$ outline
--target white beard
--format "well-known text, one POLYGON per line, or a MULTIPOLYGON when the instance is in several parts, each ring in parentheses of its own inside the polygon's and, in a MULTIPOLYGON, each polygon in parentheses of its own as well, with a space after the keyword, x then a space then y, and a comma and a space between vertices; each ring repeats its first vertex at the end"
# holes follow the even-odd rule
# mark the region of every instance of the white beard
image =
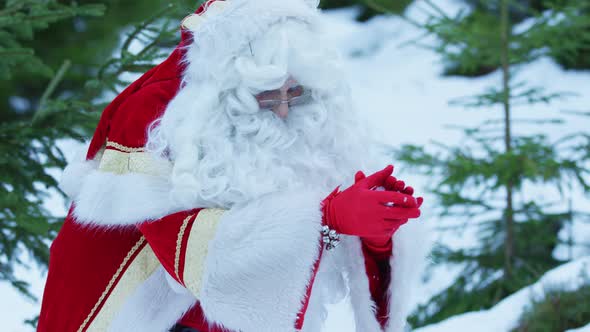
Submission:
MULTIPOLYGON (((316 103, 291 109, 288 117, 285 121, 269 111, 259 111, 255 114, 241 115, 229 120, 231 111, 231 101, 226 104, 226 112, 218 108, 206 113, 204 117, 192 123, 204 123, 182 134, 177 130, 177 134, 184 139, 180 145, 166 145, 174 164, 172 177, 174 197, 187 205, 228 207, 275 191, 312 188, 330 191, 353 180, 354 172, 362 168, 369 155, 365 148, 368 144, 363 133, 352 120, 337 116, 320 104, 316 103)), ((150 143, 154 143, 162 132, 156 128, 152 133, 150 143)), ((147 144, 152 149, 156 146, 147 144)))
POLYGON ((338 61, 331 50, 321 50, 321 44, 307 26, 299 22, 286 21, 273 26, 238 55, 214 59, 210 68, 199 53, 199 48, 189 49, 187 60, 189 64, 181 90, 168 106, 164 116, 151 127, 147 149, 159 155, 165 155, 174 162, 172 178, 173 198, 185 206, 228 207, 272 192, 296 188, 312 188, 330 191, 353 180, 355 172, 373 160, 366 134, 352 110, 349 90, 342 77, 338 61), (313 100, 310 104, 292 108, 286 120, 281 119, 270 111, 260 110, 253 95, 261 91, 280 87, 289 75, 313 91, 313 100), (212 73, 214 68, 224 68, 212 73))

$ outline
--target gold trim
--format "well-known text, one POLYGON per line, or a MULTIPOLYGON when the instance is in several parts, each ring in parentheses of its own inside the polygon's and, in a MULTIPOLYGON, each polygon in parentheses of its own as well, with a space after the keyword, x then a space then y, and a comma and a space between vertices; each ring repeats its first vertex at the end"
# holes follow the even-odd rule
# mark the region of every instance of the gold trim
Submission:
POLYGON ((168 174, 171 167, 170 162, 164 159, 160 159, 154 158, 151 154, 143 152, 123 152, 116 150, 109 149, 104 151, 100 162, 99 169, 100 171, 112 173, 119 175, 129 173, 138 173, 157 176, 161 175, 168 174))
POLYGON ((222 216, 225 211, 221 209, 204 209, 199 212, 189 234, 185 258, 184 275, 184 282, 187 288, 198 298, 200 293, 209 243, 215 237, 217 226, 222 216))
POLYGON ((101 295, 80 327, 79 326, 78 332, 82 332, 100 305, 104 300, 106 296, 114 285, 116 280, 123 271, 124 267, 126 266, 128 262, 134 254, 145 241, 143 236, 132 248, 128 253, 111 279, 107 285, 106 288, 101 295))
POLYGON ((186 29, 192 30, 196 30, 200 25, 204 23, 206 19, 204 16, 209 17, 216 16, 222 13, 225 9, 228 4, 224 1, 216 1, 214 2, 209 2, 206 6, 205 11, 199 15, 197 14, 192 14, 184 18, 181 22, 181 28, 186 29))
POLYGON ((181 22, 181 28, 183 29, 187 29, 192 30, 190 29, 195 29, 202 23, 203 19, 203 18, 198 15, 194 14, 193 14, 186 16, 181 22))
POLYGON ((137 255, 126 270, 112 290, 109 296, 105 301, 100 310, 86 330, 88 332, 101 332, 108 331, 113 321, 125 303, 137 288, 147 280, 157 269, 160 265, 160 263, 149 245, 146 245, 137 255))
POLYGON ((176 248, 174 265, 175 273, 177 280, 181 280, 179 272, 180 258, 182 246, 182 240, 187 227, 189 222, 195 215, 193 214, 184 219, 184 220, 181 226, 177 237, 176 248))
POLYGON ((99 168, 100 171, 118 174, 123 174, 129 172, 129 153, 122 152, 114 150, 105 150, 100 161, 99 168))
POLYGON ((130 153, 135 152, 144 152, 147 150, 143 147, 139 148, 135 148, 124 146, 118 143, 111 141, 107 141, 106 147, 112 147, 121 151, 124 152, 130 153))

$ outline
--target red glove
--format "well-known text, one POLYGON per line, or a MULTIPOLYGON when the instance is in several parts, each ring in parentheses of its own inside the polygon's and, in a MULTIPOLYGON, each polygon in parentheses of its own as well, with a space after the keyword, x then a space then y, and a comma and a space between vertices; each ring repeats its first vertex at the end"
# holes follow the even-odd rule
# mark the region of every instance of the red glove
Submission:
MULTIPOLYGON (((391 248, 392 244, 391 239, 397 228, 390 234, 384 234, 374 237, 366 237, 362 238, 363 242, 368 249, 373 253, 387 255, 391 252, 391 248)), ((381 187, 387 191, 391 191, 403 193, 409 195, 414 195, 414 189, 410 186, 405 186, 405 182, 400 180, 393 176, 389 176, 381 187)), ((355 174, 355 183, 356 183, 366 178, 365 174, 361 170, 355 174)), ((416 199, 417 203, 417 207, 420 208, 423 202, 423 197, 419 197, 416 199)), ((398 221, 399 226, 404 224, 409 220, 403 219, 398 221)))
MULTIPOLYGON (((414 192, 414 188, 410 186, 405 186, 405 181, 399 180, 393 176, 389 176, 385 181, 383 185, 383 189, 390 191, 400 192, 409 195, 413 196, 414 192)), ((361 171, 358 171, 355 175, 355 183, 356 183, 366 178, 365 174, 361 171)), ((423 202, 423 197, 416 198, 417 204, 419 209, 423 202)))
POLYGON ((354 235, 363 238, 381 238, 386 235, 390 237, 395 231, 409 219, 419 217, 420 213, 416 199, 410 195, 393 191, 375 191, 376 187, 383 186, 393 171, 393 166, 387 166, 386 168, 368 177, 359 180, 352 186, 344 191, 339 193, 337 189, 323 201, 324 222, 332 229, 341 234, 354 235))

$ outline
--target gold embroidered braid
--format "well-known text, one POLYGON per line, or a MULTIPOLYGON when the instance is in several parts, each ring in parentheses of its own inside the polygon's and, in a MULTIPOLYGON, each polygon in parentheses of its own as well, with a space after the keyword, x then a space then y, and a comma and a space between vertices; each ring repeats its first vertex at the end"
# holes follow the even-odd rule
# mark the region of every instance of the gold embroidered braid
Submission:
POLYGON ((130 173, 136 173, 157 176, 163 176, 170 173, 172 165, 169 161, 163 159, 155 158, 147 152, 122 152, 118 150, 109 149, 104 151, 99 166, 100 171, 112 173, 120 175, 130 173))
POLYGON ((193 214, 184 219, 179 231, 176 244, 175 260, 174 264, 175 274, 178 280, 180 281, 179 269, 182 241, 185 232, 189 222, 195 215, 193 214))
POLYGON ((204 209, 198 213, 191 229, 187 244, 184 270, 184 284, 189 291, 199 299, 203 279, 210 241, 214 239, 216 234, 217 226, 221 219, 225 211, 221 209, 204 209))
POLYGON ((144 152, 147 150, 144 148, 133 148, 121 145, 121 144, 115 142, 109 141, 108 140, 106 146, 108 147, 112 147, 123 152, 131 153, 136 152, 144 152))
POLYGON ((106 288, 103 292, 94 306, 80 327, 79 326, 78 332, 82 332, 86 327, 92 317, 95 313, 98 308, 114 285, 116 280, 123 271, 124 267, 126 266, 128 262, 135 253, 141 246, 145 242, 145 238, 143 236, 132 248, 127 254, 123 260, 119 267, 109 282, 106 288))

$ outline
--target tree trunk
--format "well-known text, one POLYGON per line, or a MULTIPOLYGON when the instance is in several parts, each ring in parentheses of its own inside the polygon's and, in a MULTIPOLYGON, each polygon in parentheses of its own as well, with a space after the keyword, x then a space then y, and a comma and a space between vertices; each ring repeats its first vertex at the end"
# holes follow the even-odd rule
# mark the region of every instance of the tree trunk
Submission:
MULTIPOLYGON (((512 149, 511 125, 510 84, 510 61, 509 57, 510 41, 509 39, 511 27, 509 16, 509 0, 502 0, 501 7, 501 57, 503 85, 503 102, 505 126, 505 132, 504 136, 506 153, 510 153, 512 149)), ((504 218, 505 222, 504 262, 504 277, 510 280, 512 273, 512 260, 514 253, 514 238, 513 227, 514 221, 513 198, 513 189, 514 183, 511 175, 506 186, 506 206, 504 218)))

